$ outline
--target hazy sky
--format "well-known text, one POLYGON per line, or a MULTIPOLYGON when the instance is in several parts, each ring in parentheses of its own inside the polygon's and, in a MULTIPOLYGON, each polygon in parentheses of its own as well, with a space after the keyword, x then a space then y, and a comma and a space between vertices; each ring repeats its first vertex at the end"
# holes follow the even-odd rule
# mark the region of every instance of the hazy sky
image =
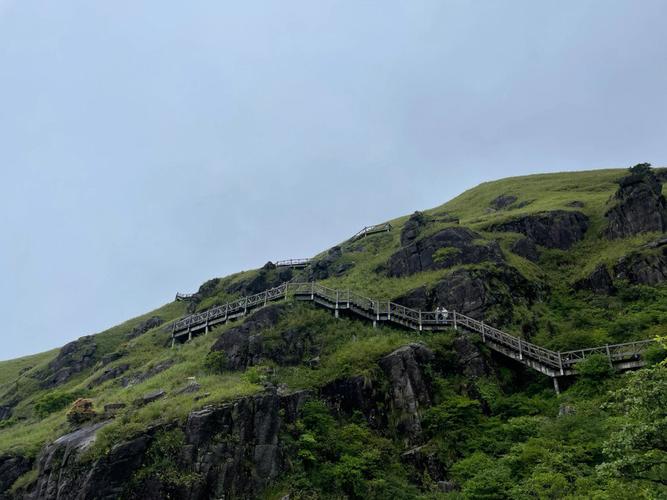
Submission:
POLYGON ((591 1, 277 1, 69 1, 0 0, 0 311, 2 315, 0 359, 46 350, 98 331, 170 301, 177 291, 194 291, 205 279, 263 265, 268 260, 309 256, 346 238, 363 226, 439 204, 481 181, 518 174, 631 165, 640 161, 667 164, 667 2, 663 0, 591 1))

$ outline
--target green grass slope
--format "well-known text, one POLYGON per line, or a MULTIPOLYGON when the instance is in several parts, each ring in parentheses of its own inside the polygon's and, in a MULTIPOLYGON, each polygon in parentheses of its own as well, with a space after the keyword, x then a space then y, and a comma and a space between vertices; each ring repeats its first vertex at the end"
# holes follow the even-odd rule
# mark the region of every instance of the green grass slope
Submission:
MULTIPOLYGON (((289 314, 263 333, 270 343, 293 331, 310 331, 320 353, 316 369, 305 362, 283 366, 267 360, 242 372, 220 369, 209 353, 216 340, 234 325, 225 325, 186 344, 170 348, 170 323, 188 313, 187 302, 174 302, 91 337, 96 349, 89 366, 53 387, 44 387, 43 379, 58 351, 0 362, 0 405, 12 406, 12 417, 0 422, 0 454, 9 452, 35 456, 43 444, 70 430, 65 413, 78 397, 91 398, 98 413, 108 402, 128 405, 100 434, 92 454, 105 454, 114 444, 155 423, 182 420, 194 409, 263 391, 265 382, 284 385, 289 390, 318 388, 341 377, 354 375, 373 376, 379 358, 407 342, 421 340, 438 352, 448 352, 453 334, 426 335, 389 328, 375 329, 363 322, 347 319, 333 321, 330 315, 309 305, 287 303, 289 314), (168 396, 136 409, 132 403, 147 392, 162 389, 168 396), (164 323, 133 337, 131 332, 148 319, 158 315, 164 323), (197 393, 179 393, 193 376, 201 386, 197 393), (119 374, 99 384, 94 381, 115 369, 119 374)), ((606 211, 626 169, 615 169, 525 176, 484 183, 437 207, 423 211, 432 220, 418 237, 424 239, 447 227, 467 227, 479 233, 481 242, 498 242, 508 266, 545 292, 529 305, 516 305, 505 328, 536 343, 557 349, 576 348, 667 335, 667 285, 645 286, 618 281, 616 293, 608 295, 573 290, 572 283, 590 274, 600 263, 611 270, 620 258, 661 236, 656 233, 645 233, 629 238, 610 240, 602 236, 606 211), (582 211, 591 222, 583 240, 568 250, 542 249, 539 260, 533 263, 509 250, 521 235, 488 229, 518 217, 555 210, 582 211), (517 198, 507 209, 495 210, 489 207, 502 194, 517 198)), ((444 377, 430 419, 429 444, 447 466, 464 492, 452 498, 623 498, 625 494, 643 496, 650 488, 643 483, 619 483, 620 479, 597 475, 596 466, 602 464, 606 446, 630 419, 624 410, 602 409, 609 401, 606 391, 634 390, 629 377, 612 377, 596 368, 558 399, 550 390, 547 380, 509 366, 501 368, 497 377, 477 381, 474 391, 469 388, 460 395, 467 381, 444 377), (565 403, 578 406, 576 415, 558 419, 558 406, 565 403), (436 430, 449 425, 451 436, 436 430), (581 496, 588 488, 598 496, 581 496), (486 487, 481 472, 489 473, 486 487), (612 489, 617 497, 603 495, 612 489)), ((496 268, 494 263, 454 266, 397 278, 389 277, 384 269, 389 258, 400 248, 400 234, 409 216, 391 220, 393 231, 341 243, 319 276, 311 268, 288 274, 269 266, 204 283, 189 311, 199 311, 289 279, 320 281, 326 285, 389 300, 421 287, 433 287, 459 269, 496 268)), ((355 439, 372 439, 389 454, 401 452, 401 445, 377 436, 360 424, 330 422, 313 406, 310 426, 326 420, 328 448, 302 449, 333 468, 342 466, 332 456, 361 454, 354 446, 355 439), (351 448, 343 451, 337 448, 339 440, 348 438, 351 448)), ((316 470, 301 461, 290 480, 303 483, 304 498, 319 498, 332 476, 323 467, 316 470)), ((400 479, 397 488, 436 499, 440 494, 423 486, 417 489, 400 479)), ((376 495, 365 482, 358 497, 376 495)), ((315 260, 325 262, 330 252, 324 251, 315 260)), ((276 485, 276 496, 288 486, 276 485)), ((341 485, 340 494, 352 495, 341 485)), ((401 467, 393 458, 392 467, 401 467)))

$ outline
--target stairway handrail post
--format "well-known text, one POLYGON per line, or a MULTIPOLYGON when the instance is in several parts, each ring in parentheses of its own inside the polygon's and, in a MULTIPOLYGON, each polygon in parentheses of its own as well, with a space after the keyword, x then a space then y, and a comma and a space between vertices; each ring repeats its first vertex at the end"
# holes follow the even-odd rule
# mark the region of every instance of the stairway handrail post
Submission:
POLYGON ((558 359, 560 371, 561 376, 562 375, 564 375, 564 371, 563 366, 561 353, 562 352, 558 351, 558 359))
POLYGON ((422 331, 422 312, 420 308, 419 313, 419 331, 422 331))
POLYGON ((608 358, 609 364, 612 369, 614 368, 612 359, 610 351, 609 344, 607 344, 605 345, 606 353, 608 358))
POLYGON ((457 330, 458 329, 457 324, 457 313, 455 309, 453 312, 453 325, 455 330, 457 330))
POLYGON ((522 346, 522 342, 521 338, 518 338, 519 350, 519 359, 522 360, 523 360, 522 346))
POLYGON ((484 321, 480 321, 481 326, 482 340, 485 344, 486 341, 485 336, 485 328, 484 321))

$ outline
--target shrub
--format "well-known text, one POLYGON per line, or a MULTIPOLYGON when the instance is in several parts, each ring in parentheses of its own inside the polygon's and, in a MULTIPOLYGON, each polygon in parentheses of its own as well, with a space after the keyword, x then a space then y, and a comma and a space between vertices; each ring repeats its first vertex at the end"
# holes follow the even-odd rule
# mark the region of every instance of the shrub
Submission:
POLYGON ((91 420, 97 416, 97 414, 93 408, 93 403, 91 399, 79 398, 73 404, 67 413, 67 418, 69 422, 76 425, 91 420))
POLYGON ((577 374, 584 380, 596 382, 606 379, 614 373, 613 369, 610 365, 607 357, 601 354, 595 354, 576 364, 576 368, 577 374))
POLYGON ((216 374, 221 374, 227 369, 228 365, 228 358, 226 352, 222 351, 212 351, 208 353, 205 359, 204 364, 206 369, 210 372, 216 374))
POLYGON ((41 420, 50 414, 63 409, 76 400, 84 395, 81 391, 73 392, 53 391, 36 400, 35 407, 35 413, 41 420))

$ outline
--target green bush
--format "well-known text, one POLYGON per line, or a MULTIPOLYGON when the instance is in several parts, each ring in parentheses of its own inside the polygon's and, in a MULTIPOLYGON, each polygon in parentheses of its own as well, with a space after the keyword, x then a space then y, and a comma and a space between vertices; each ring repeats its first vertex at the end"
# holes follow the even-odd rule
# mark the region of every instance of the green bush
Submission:
POLYGON ((35 413, 39 419, 44 418, 54 412, 64 409, 76 400, 84 396, 83 391, 65 392, 54 390, 36 400, 35 405, 35 413))
POLYGON ((576 364, 576 372, 583 380, 593 382, 599 382, 611 376, 614 372, 613 368, 610 365, 609 360, 605 355, 599 354, 594 354, 576 364))
POLYGON ((220 374, 224 372, 228 367, 228 356, 224 351, 220 350, 221 351, 212 351, 208 353, 205 359, 204 364, 205 368, 211 373, 216 374, 220 374))

